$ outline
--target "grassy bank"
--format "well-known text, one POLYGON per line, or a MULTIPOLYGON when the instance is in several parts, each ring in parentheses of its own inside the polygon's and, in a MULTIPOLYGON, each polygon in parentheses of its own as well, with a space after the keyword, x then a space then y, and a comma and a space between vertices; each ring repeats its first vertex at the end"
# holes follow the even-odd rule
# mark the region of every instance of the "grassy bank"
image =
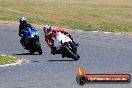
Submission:
POLYGON ((20 16, 25 16, 29 18, 28 20, 33 23, 44 24, 51 24, 57 26, 75 29, 80 29, 89 31, 93 30, 102 31, 123 32, 121 31, 132 32, 132 1, 130 0, 7 0, 0 0, 0 20, 18 20, 20 16))
POLYGON ((16 58, 7 56, 4 56, 0 55, 0 65, 8 64, 15 63, 16 62, 16 58))

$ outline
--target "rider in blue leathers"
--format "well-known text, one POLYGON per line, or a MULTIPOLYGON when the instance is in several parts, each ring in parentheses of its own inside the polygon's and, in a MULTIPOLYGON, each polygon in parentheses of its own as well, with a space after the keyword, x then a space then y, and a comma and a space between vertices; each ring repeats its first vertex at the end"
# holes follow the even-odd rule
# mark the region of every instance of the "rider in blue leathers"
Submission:
POLYGON ((19 34, 18 34, 21 38, 20 42, 24 48, 26 48, 26 44, 25 39, 27 39, 23 36, 23 32, 26 28, 30 27, 28 28, 33 28, 32 25, 27 22, 26 17, 21 17, 19 21, 20 21, 19 30, 19 34))

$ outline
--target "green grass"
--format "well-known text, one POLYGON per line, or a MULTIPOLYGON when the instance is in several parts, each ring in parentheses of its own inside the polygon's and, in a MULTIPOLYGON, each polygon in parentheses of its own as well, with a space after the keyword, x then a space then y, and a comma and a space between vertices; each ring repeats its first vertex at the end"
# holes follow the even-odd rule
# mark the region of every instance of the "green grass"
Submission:
POLYGON ((18 22, 19 17, 24 16, 25 16, 30 19, 27 20, 32 23, 45 24, 51 24, 57 26, 75 29, 80 29, 88 31, 95 30, 100 31, 125 32, 132 32, 132 1, 130 0, 0 0, 0 20, 17 20, 18 22))
POLYGON ((16 62, 16 58, 7 56, 4 56, 0 55, 0 65, 8 64, 15 63, 16 62))

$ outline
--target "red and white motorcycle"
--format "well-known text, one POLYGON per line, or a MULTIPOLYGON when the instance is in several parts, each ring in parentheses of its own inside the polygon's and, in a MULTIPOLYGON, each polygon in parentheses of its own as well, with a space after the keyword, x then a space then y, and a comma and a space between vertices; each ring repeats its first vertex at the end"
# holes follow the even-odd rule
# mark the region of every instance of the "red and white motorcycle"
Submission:
POLYGON ((56 36, 57 37, 53 38, 54 42, 54 46, 57 52, 58 50, 62 55, 63 59, 65 57, 73 58, 76 62, 80 57, 77 53, 77 46, 75 46, 75 45, 71 39, 67 36, 64 34, 60 32, 57 32, 56 36))

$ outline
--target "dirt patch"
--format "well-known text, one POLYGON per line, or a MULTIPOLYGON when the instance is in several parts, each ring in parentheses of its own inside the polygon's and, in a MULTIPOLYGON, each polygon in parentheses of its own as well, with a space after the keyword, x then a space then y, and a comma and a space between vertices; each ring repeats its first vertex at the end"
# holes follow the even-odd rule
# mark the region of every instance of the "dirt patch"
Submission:
MULTIPOLYGON (((19 21, 8 21, 0 20, 0 24, 14 24, 19 25, 19 21)), ((31 23, 33 27, 38 28, 42 28, 42 25, 31 23)))
MULTIPOLYGON (((8 21, 0 20, 0 24, 12 24, 19 25, 19 21, 8 21)), ((32 26, 38 29, 43 29, 43 26, 47 24, 39 24, 31 23, 32 26)), ((53 26, 53 28, 59 28, 61 27, 53 26)), ((65 29, 65 28, 64 27, 64 29, 65 29)))
POLYGON ((15 21, 6 21, 0 20, 0 24, 17 24, 18 26, 19 22, 15 21))
MULTIPOLYGON (((0 24, 14 24, 19 25, 19 21, 8 21, 0 20, 0 24)), ((44 25, 47 25, 45 24, 39 24, 31 23, 33 27, 38 28, 36 29, 41 29, 42 30, 44 25)), ((128 35, 132 34, 132 32, 116 32, 114 32, 118 34, 119 33, 119 34, 128 35)), ((60 27, 57 26, 53 26, 53 28, 60 28, 60 27)), ((62 26, 61 29, 65 29, 67 28, 62 28, 62 26)))

